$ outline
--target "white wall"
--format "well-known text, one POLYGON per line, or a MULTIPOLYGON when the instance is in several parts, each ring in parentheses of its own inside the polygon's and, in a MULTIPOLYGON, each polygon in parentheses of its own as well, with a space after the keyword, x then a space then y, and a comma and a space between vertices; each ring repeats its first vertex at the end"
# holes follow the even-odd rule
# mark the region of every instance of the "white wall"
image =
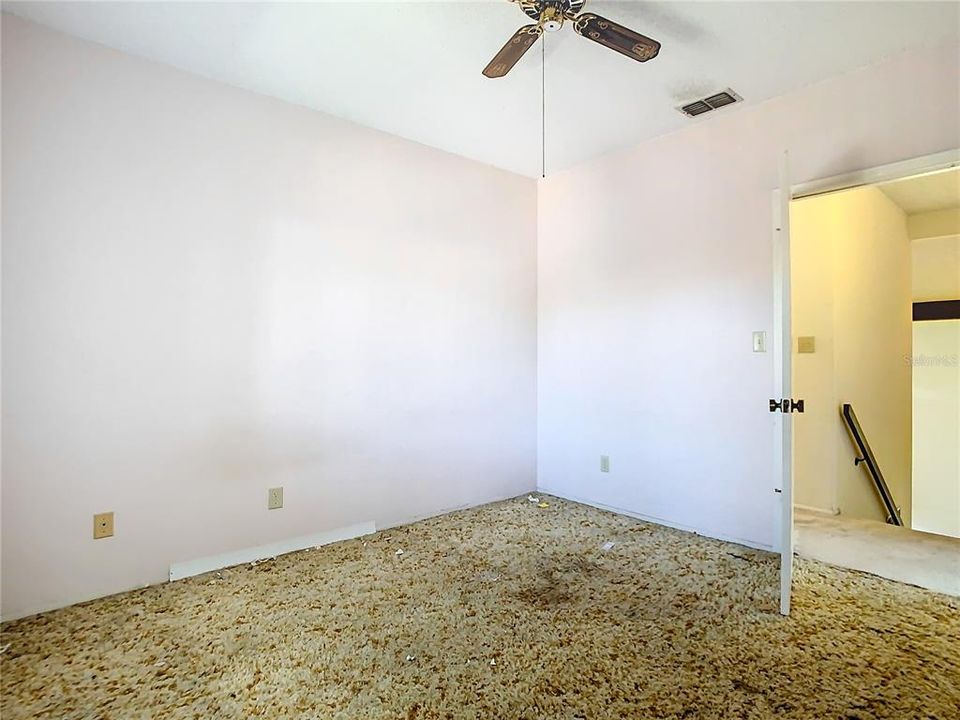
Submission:
MULTIPOLYGON (((960 320, 913 322, 913 405, 914 425, 913 448, 913 529, 960 537, 960 320)), ((959 210, 912 215, 908 220, 912 231, 922 238, 912 242, 914 301, 960 300, 960 235, 937 236, 937 232, 958 228, 959 210)))
POLYGON ((58 34, 3 16, 3 615, 9 618, 166 579, 169 564, 370 520, 386 525, 529 491, 535 484, 536 370, 536 187, 534 181, 58 34), (92 541, 92 513, 116 512, 116 537, 92 541), (284 486, 285 509, 267 512, 267 487, 284 486))
POLYGON ((774 543, 776 497, 773 485, 773 420, 766 403, 774 395, 772 355, 751 352, 751 331, 773 329, 771 191, 777 186, 777 164, 782 150, 789 150, 795 183, 960 147, 960 88, 956 81, 956 45, 904 55, 752 107, 731 108, 686 129, 541 180, 539 196, 539 439, 538 484, 541 488, 638 513, 703 532, 769 546, 774 543), (610 455, 611 473, 599 473, 599 454, 610 455))
POLYGON ((806 401, 803 417, 797 416, 793 425, 793 483, 795 504, 831 512, 839 510, 837 480, 838 457, 850 457, 849 441, 837 407, 834 316, 836 312, 835 296, 838 272, 835 267, 837 245, 844 237, 833 224, 842 200, 851 193, 839 193, 794 201, 790 208, 791 317, 793 340, 792 369, 793 395, 806 401), (797 353, 800 336, 814 336, 815 353, 797 353))
MULTIPOLYGON (((850 195, 848 202, 860 201, 857 206, 842 210, 847 241, 834 258, 836 276, 834 328, 835 336, 836 405, 847 402, 852 403, 907 527, 911 520, 911 409, 912 385, 910 365, 903 361, 911 352, 912 328, 911 250, 904 213, 878 188, 868 188, 850 195)), ((854 451, 849 439, 843 436, 838 456, 838 502, 842 514, 883 521, 886 517, 863 467, 854 466, 854 451)))
POLYGON ((911 250, 905 213, 878 188, 868 187, 795 201, 791 207, 791 267, 793 284, 794 394, 807 400, 808 412, 794 423, 794 478, 797 503, 839 511, 848 516, 883 521, 887 518, 870 479, 863 466, 853 465, 857 454, 837 409, 844 403, 852 404, 907 526, 911 518, 911 368, 903 359, 910 356, 912 319, 911 250), (816 353, 797 353, 798 336, 815 336, 816 353))
POLYGON ((536 472, 541 487, 714 535, 772 545, 775 502, 772 481, 772 356, 751 353, 750 332, 772 329, 771 197, 780 150, 791 149, 796 182, 960 146, 955 46, 909 54, 754 107, 728 109, 689 128, 540 181, 537 205, 530 181, 308 111, 246 93, 5 18, 3 34, 3 605, 6 618, 164 579, 169 563, 367 520, 387 524, 529 490, 536 472), (117 537, 91 541, 92 512, 117 511, 117 537), (284 485, 286 508, 267 513, 266 487, 284 485), (539 233, 539 343, 536 347, 536 240, 539 233), (534 457, 535 398, 539 406, 539 457, 534 457), (611 473, 599 473, 599 454, 611 455, 611 473))
POLYGON ((914 359, 913 378, 914 427, 913 454, 913 529, 960 537, 960 320, 921 321, 913 324, 914 359))
POLYGON ((806 413, 794 423, 794 485, 796 503, 860 518, 883 521, 887 518, 865 467, 853 465, 857 453, 839 412, 840 404, 851 402, 906 524, 910 524, 911 506, 911 370, 910 366, 912 311, 911 248, 905 212, 875 186, 795 200, 791 206, 791 249, 794 395, 806 399, 806 413), (815 353, 798 353, 798 337, 811 335, 815 340, 815 353))

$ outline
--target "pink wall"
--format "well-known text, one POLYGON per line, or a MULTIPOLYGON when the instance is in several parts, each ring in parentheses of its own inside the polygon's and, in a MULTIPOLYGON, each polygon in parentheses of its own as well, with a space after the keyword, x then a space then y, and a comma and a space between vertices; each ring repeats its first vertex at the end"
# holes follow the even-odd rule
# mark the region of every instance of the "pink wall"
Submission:
POLYGON ((797 182, 960 146, 955 47, 909 55, 752 107, 729 109, 701 124, 551 177, 536 187, 532 181, 283 103, 243 92, 3 17, 3 613, 11 617, 165 579, 169 564, 370 520, 382 525, 528 491, 539 469, 539 486, 711 534, 763 545, 773 543, 772 426, 764 404, 771 394, 772 356, 751 353, 750 331, 772 329, 770 206, 779 152, 790 149, 797 182), (102 542, 90 539, 92 513, 115 510, 118 536, 102 542), (266 511, 266 487, 284 485, 285 509, 266 511), (611 455, 611 473, 599 473, 599 454, 611 455), (537 236, 539 240, 539 345, 537 341, 537 236))
POLYGON ((3 16, 3 373, 2 600, 4 617, 14 617, 166 579, 170 564, 372 520, 380 526, 526 492, 535 484, 536 182, 271 99, 198 78, 3 16), (92 513, 115 510, 116 537, 92 541, 92 513), (267 511, 267 487, 284 486, 285 509, 267 511))
POLYGON ((774 544, 773 434, 767 399, 772 396, 772 354, 752 353, 751 332, 773 329, 771 192, 777 185, 777 163, 783 150, 790 151, 793 182, 815 179, 960 147, 957 45, 899 56, 879 65, 826 81, 753 107, 732 108, 687 129, 646 142, 628 152, 603 158, 542 180, 539 189, 539 414, 538 486, 543 489, 640 514, 706 534, 768 547, 774 544), (599 473, 599 455, 610 455, 611 473, 599 473))

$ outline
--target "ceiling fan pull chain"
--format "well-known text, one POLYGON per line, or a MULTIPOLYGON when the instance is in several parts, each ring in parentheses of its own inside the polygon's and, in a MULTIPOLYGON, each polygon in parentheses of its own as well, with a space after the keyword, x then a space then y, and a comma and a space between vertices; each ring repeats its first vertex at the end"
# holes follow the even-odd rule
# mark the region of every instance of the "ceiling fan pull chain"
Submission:
POLYGON ((545 48, 546 38, 544 34, 541 39, 541 53, 542 57, 541 68, 541 117, 542 163, 542 177, 545 178, 545 48))

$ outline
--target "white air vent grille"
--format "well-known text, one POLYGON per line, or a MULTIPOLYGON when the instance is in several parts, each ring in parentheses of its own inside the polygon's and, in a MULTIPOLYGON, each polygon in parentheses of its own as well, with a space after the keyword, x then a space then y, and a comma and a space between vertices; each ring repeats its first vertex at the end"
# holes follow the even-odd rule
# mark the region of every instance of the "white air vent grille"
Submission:
POLYGON ((725 90, 704 98, 690 102, 678 108, 681 112, 690 117, 694 117, 740 101, 743 99, 729 88, 725 90))

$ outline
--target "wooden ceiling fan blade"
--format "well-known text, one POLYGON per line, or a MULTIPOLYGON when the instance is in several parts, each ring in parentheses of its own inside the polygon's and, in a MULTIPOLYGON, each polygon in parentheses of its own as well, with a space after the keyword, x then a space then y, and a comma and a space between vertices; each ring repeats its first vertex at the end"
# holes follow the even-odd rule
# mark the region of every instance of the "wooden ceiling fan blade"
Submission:
POLYGON ((576 33, 640 62, 645 62, 657 56, 661 46, 659 42, 607 19, 591 13, 583 13, 575 18, 574 27, 576 33))
POLYGON ((506 75, 525 53, 536 41, 544 30, 537 24, 531 24, 522 27, 514 34, 494 57, 482 72, 487 78, 498 78, 506 75))

